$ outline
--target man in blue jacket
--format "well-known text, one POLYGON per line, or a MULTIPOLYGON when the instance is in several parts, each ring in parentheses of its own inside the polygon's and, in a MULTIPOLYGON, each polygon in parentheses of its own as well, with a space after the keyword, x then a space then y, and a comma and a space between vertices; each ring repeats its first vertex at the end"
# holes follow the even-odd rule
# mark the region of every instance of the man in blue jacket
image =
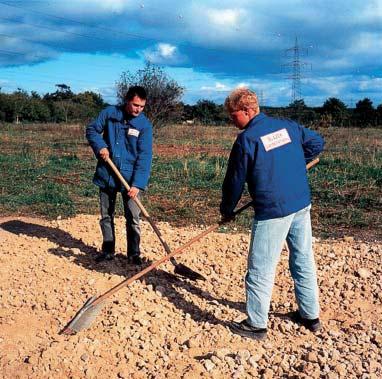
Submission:
POLYGON ((142 261, 140 255, 140 227, 139 222, 140 210, 133 199, 142 191, 146 189, 150 174, 152 158, 152 126, 150 122, 142 112, 145 106, 147 97, 145 89, 139 86, 131 86, 127 92, 122 106, 110 106, 103 110, 93 122, 89 124, 86 130, 86 136, 98 161, 93 181, 99 188, 101 215, 100 224, 103 238, 102 253, 95 259, 99 262, 113 259, 115 251, 115 230, 114 225, 115 205, 117 193, 121 191, 126 222, 127 247, 128 263, 140 265, 142 261), (126 191, 105 160, 110 157, 132 189, 126 191))
POLYGON ((265 339, 267 331, 268 314, 277 265, 284 240, 286 240, 290 251, 289 266, 294 282, 298 311, 294 313, 295 320, 314 332, 320 329, 318 290, 314 257, 312 249, 312 237, 310 213, 311 202, 309 185, 306 170, 306 163, 312 160, 323 150, 324 142, 320 135, 290 120, 271 118, 260 112, 256 94, 244 87, 233 91, 226 99, 225 106, 235 126, 241 131, 232 148, 222 189, 222 201, 220 207, 223 220, 232 219, 234 210, 242 194, 246 182, 252 198, 255 212, 249 249, 247 273, 245 278, 247 319, 239 323, 231 323, 231 331, 239 335, 255 339, 265 339))

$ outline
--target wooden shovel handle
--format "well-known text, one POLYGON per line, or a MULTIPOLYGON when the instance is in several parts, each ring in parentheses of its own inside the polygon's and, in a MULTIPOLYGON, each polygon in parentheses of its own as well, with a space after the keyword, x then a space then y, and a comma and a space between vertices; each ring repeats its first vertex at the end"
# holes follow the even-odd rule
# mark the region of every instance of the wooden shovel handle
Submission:
MULTIPOLYGON (((113 171, 128 191, 129 191, 131 187, 129 185, 121 174, 118 169, 110 158, 108 157, 105 161, 109 164, 113 171)), ((144 216, 149 218, 150 217, 143 205, 137 197, 136 197, 132 200, 134 200, 142 212, 144 216)))

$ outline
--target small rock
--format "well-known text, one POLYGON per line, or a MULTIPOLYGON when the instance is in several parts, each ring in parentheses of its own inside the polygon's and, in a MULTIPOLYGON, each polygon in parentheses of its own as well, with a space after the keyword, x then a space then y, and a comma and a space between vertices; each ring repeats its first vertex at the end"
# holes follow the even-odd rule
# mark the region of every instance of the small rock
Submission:
POLYGON ((215 355, 214 355, 210 358, 213 363, 217 366, 221 364, 222 360, 215 355))
POLYGON ((214 355, 220 359, 223 360, 225 356, 228 356, 226 355, 230 354, 230 350, 226 348, 221 348, 223 349, 219 349, 214 352, 214 355))
POLYGON ((240 350, 237 355, 236 358, 237 359, 239 363, 244 364, 251 356, 250 352, 247 350, 240 350))
POLYGON ((310 352, 306 355, 306 359, 310 362, 318 362, 318 358, 316 353, 314 352, 310 352))
POLYGON ((244 373, 245 370, 243 366, 242 365, 238 366, 238 367, 234 373, 233 371, 232 378, 233 379, 237 379, 241 378, 243 373, 244 373))
POLYGON ((258 367, 256 359, 252 356, 248 359, 248 362, 251 367, 256 369, 258 367))
POLYGON ((382 335, 377 335, 373 338, 373 342, 380 348, 382 348, 382 335))
POLYGON ((85 362, 87 361, 89 357, 88 354, 85 353, 81 355, 80 359, 85 362))
POLYGON ((346 366, 343 364, 337 364, 334 368, 335 372, 337 372, 342 378, 342 376, 346 376, 347 370, 346 371, 346 366))
POLYGON ((268 368, 263 372, 262 379, 272 379, 274 376, 274 374, 272 370, 268 368))
POLYGON ((358 268, 357 275, 361 278, 366 279, 370 277, 371 276, 371 272, 365 268, 360 268, 359 270, 358 268))
POLYGON ((344 236, 343 239, 345 242, 350 242, 350 243, 354 242, 354 237, 352 236, 344 236))
POLYGON ((119 378, 124 379, 128 379, 130 377, 130 373, 129 370, 125 369, 123 369, 117 373, 118 377, 119 378))
POLYGON ((204 366, 207 371, 207 372, 211 372, 215 367, 215 365, 211 360, 207 359, 204 362, 204 366))
POLYGON ((143 318, 144 319, 140 319, 138 322, 142 327, 143 325, 143 327, 148 325, 149 321, 147 319, 143 318))

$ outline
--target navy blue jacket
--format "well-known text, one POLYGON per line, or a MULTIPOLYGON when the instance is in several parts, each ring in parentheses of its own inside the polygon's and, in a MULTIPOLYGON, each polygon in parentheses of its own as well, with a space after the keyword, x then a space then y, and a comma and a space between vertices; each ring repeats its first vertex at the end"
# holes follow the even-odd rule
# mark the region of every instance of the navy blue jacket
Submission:
MULTIPOLYGON (((109 106, 99 113, 97 118, 89 124, 86 130, 86 136, 93 151, 97 158, 99 157, 99 151, 103 148, 108 148, 111 158, 125 179, 130 185, 138 188, 144 190, 147 186, 150 174, 152 158, 152 125, 142 112, 138 117, 132 117, 126 114, 123 107, 115 106, 109 106)), ((121 190, 121 186, 119 181, 107 163, 99 159, 97 165, 95 174, 93 180, 94 184, 102 188, 121 190)))
POLYGON ((311 203, 309 184, 306 171, 306 163, 312 160, 323 150, 324 140, 319 134, 302 126, 291 120, 273 118, 260 113, 250 121, 246 127, 238 136, 232 148, 222 189, 222 201, 220 207, 221 214, 227 217, 231 216, 242 194, 246 181, 248 185, 248 190, 254 202, 255 216, 257 220, 263 220, 283 217, 300 210, 311 203))

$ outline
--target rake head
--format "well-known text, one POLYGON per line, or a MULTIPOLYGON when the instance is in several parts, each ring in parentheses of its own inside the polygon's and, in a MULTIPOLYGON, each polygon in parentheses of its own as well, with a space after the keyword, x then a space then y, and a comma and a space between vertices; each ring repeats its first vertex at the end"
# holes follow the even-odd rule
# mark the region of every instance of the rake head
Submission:
POLYGON ((102 308, 103 302, 93 305, 92 304, 97 297, 93 296, 93 297, 89 298, 83 306, 77 313, 71 321, 65 326, 63 330, 61 330, 59 334, 73 335, 82 330, 88 328, 93 321, 96 317, 102 308))

